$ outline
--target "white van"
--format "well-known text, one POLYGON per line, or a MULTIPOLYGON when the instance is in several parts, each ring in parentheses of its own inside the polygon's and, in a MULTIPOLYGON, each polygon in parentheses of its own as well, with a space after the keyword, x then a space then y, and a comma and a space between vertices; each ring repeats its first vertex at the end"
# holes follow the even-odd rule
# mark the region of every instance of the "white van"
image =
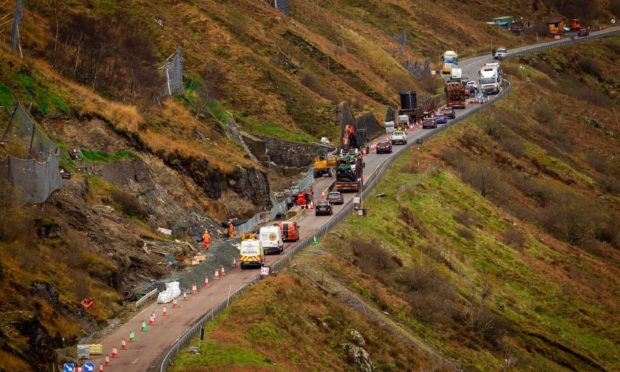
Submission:
POLYGON ((399 115, 398 118, 399 123, 408 126, 410 125, 409 118, 409 116, 407 115, 399 115))
POLYGON ((260 240, 250 239, 245 240, 241 241, 240 250, 240 265, 241 269, 254 266, 259 268, 263 266, 265 261, 264 252, 260 240))
POLYGON ((395 129, 395 122, 393 121, 386 121, 388 122, 384 122, 384 127, 387 134, 391 134, 395 129))
POLYGON ((259 239, 262 246, 264 250, 265 254, 274 253, 279 254, 283 252, 284 246, 282 237, 281 232, 278 226, 266 226, 260 228, 259 235, 259 239))

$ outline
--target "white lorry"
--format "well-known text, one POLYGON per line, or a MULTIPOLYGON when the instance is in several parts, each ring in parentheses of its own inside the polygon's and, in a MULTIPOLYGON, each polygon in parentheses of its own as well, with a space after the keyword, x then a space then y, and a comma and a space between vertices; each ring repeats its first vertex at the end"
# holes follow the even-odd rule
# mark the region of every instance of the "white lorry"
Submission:
POLYGON ((262 246, 264 250, 265 254, 275 253, 279 254, 283 252, 284 243, 282 237, 281 232, 278 226, 266 226, 260 228, 259 233, 259 239, 262 246))
POLYGON ((384 126, 385 130, 388 135, 395 131, 395 122, 393 121, 386 121, 388 122, 384 122, 384 126))
POLYGON ((479 72, 480 79, 479 80, 479 89, 489 94, 498 94, 501 89, 501 80, 498 67, 485 65, 479 72))

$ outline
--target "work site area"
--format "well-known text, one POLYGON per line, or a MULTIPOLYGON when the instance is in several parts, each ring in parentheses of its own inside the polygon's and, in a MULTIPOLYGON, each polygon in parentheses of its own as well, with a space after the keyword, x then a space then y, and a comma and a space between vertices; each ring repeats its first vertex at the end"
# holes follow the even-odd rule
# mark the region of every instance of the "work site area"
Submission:
POLYGON ((615 370, 620 364, 618 296, 620 251, 620 127, 618 123, 620 35, 618 1, 480 1, 474 4, 451 0, 413 2, 390 0, 183 2, 7 0, 0 7, 0 242, 0 372, 27 369, 49 371, 342 370, 615 370))

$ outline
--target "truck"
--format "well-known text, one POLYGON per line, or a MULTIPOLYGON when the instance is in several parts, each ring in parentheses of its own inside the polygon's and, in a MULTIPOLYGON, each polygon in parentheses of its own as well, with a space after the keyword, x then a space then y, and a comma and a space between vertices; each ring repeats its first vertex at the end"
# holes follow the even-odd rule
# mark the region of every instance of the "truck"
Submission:
POLYGON ((451 74, 452 69, 457 67, 458 65, 458 55, 455 51, 448 50, 443 54, 442 59, 442 66, 441 73, 444 74, 451 74))
POLYGON ((468 93, 462 83, 459 80, 458 82, 448 81, 446 84, 445 89, 447 102, 447 106, 457 109, 464 109, 466 104, 466 100, 468 96, 468 93))
POLYGON ((461 68, 453 67, 451 70, 450 76, 450 80, 456 81, 460 81, 462 77, 462 70, 461 68))
POLYGON ((480 79, 479 82, 479 89, 484 92, 488 94, 496 94, 500 92, 501 88, 501 79, 499 67, 499 64, 485 64, 479 72, 480 79))
POLYGON ((335 190, 341 192, 358 192, 361 188, 363 168, 363 161, 360 155, 347 154, 339 159, 337 168, 336 169, 336 175, 335 190))
MULTIPOLYGON (((406 115, 409 119, 408 120, 409 123, 415 123, 422 118, 422 108, 418 104, 417 94, 416 91, 405 91, 399 93, 400 97, 400 108, 398 112, 399 123, 403 122, 400 119, 401 117, 406 115)), ((397 124, 395 128, 398 128, 398 124, 397 124)))

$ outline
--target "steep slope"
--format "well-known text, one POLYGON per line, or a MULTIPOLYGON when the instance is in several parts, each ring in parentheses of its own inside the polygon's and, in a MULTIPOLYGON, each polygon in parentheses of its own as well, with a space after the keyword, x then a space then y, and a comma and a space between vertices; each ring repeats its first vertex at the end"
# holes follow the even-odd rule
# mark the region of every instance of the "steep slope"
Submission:
MULTIPOLYGON (((498 104, 399 158, 364 204, 370 210, 367 218, 352 216, 339 225, 317 247, 294 259, 291 270, 302 274, 301 283, 319 283, 337 293, 350 292, 412 333, 419 344, 466 369, 481 370, 512 368, 527 370, 614 370, 620 361, 618 295, 620 290, 617 223, 620 211, 617 184, 620 177, 618 128, 614 110, 618 104, 616 59, 620 37, 584 45, 580 45, 504 63, 514 87, 512 93, 498 104)), ((217 323, 218 337, 208 340, 217 346, 220 338, 239 337, 241 330, 234 327, 235 321, 224 318, 217 323)), ((209 355, 198 358, 183 354, 179 359, 179 370, 218 362, 209 355)), ((241 296, 240 303, 256 305, 264 302, 252 290, 241 296)), ((266 279, 269 285, 299 274, 280 274, 277 279, 266 279)), ((321 344, 322 352, 331 354, 341 352, 331 345, 321 344)), ((359 303, 333 296, 353 309, 359 303)), ((315 301, 320 298, 309 291, 305 301, 315 301)), ((259 323, 249 320, 243 326, 251 329, 259 323)), ((268 326, 281 329, 277 321, 267 321, 268 326)), ((412 366, 423 371, 425 366, 412 366)))

